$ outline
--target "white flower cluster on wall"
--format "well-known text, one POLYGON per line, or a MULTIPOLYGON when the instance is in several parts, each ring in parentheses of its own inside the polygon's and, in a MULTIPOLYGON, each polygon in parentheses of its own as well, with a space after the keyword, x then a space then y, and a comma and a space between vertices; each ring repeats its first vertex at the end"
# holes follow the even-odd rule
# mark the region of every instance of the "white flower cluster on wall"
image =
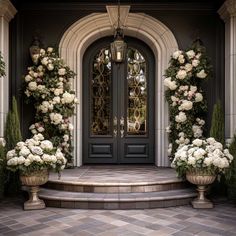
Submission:
POLYGON ((73 126, 71 123, 70 118, 74 113, 75 106, 78 101, 75 96, 75 92, 71 90, 71 82, 75 75, 75 74, 63 61, 55 52, 53 48, 49 47, 47 50, 41 49, 36 61, 34 60, 35 65, 28 68, 28 74, 24 77, 25 83, 25 88, 26 100, 32 102, 32 98, 36 109, 36 113, 35 118, 36 122, 30 126, 30 129, 33 134, 41 133, 44 137, 52 142, 54 146, 60 148, 68 161, 70 162, 72 158, 71 151, 72 153, 71 138, 72 138, 71 131, 73 130, 73 126))
POLYGON ((205 53, 205 48, 196 42, 191 49, 184 51, 178 50, 172 54, 168 67, 165 74, 164 84, 167 88, 165 95, 169 105, 169 109, 170 123, 166 130, 169 134, 169 142, 168 155, 172 160, 176 151, 176 150, 181 147, 190 143, 195 138, 201 138, 203 135, 203 128, 205 123, 204 118, 206 110, 206 104, 201 87, 201 82, 210 77, 211 71, 211 67, 205 53))

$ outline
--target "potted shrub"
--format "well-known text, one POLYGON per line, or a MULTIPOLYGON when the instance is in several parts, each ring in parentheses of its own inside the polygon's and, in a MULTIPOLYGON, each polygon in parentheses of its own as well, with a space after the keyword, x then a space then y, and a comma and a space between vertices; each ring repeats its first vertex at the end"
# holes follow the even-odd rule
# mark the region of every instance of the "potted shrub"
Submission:
POLYGON ((40 209, 45 208, 44 202, 38 198, 37 194, 39 190, 39 185, 45 184, 47 182, 49 174, 49 170, 53 169, 59 172, 65 168, 66 160, 63 154, 60 149, 54 148, 52 142, 48 140, 45 140, 43 134, 36 134, 30 139, 28 139, 24 142, 18 142, 15 148, 7 152, 7 168, 12 171, 19 171, 22 184, 30 187, 30 200, 24 203, 24 209, 27 210, 36 209, 40 209))
POLYGON ((217 175, 225 173, 233 159, 233 156, 230 154, 228 149, 223 149, 223 145, 219 142, 218 142, 213 138, 212 137, 205 139, 197 139, 193 140, 191 144, 185 145, 178 149, 176 153, 173 161, 171 165, 175 168, 177 172, 179 177, 183 177, 193 184, 197 185, 198 197, 192 201, 193 208, 212 208, 213 204, 209 200, 205 198, 204 194, 206 190, 206 186, 214 182, 217 175))

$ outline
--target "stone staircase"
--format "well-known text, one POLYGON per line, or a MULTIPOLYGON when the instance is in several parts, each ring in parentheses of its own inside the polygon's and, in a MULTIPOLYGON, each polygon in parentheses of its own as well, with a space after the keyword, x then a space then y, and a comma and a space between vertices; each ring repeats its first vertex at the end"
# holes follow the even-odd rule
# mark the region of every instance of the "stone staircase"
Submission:
POLYGON ((180 179, 176 178, 173 170, 166 168, 160 169, 153 166, 151 167, 130 167, 129 168, 119 167, 110 167, 102 169, 102 167, 91 167, 74 170, 66 170, 66 172, 60 180, 56 179, 56 175, 51 176, 48 182, 41 190, 39 194, 39 197, 44 200, 47 206, 54 207, 68 208, 91 209, 134 209, 155 208, 185 205, 189 203, 196 195, 196 192, 180 179), (88 171, 80 171, 85 169, 88 171))

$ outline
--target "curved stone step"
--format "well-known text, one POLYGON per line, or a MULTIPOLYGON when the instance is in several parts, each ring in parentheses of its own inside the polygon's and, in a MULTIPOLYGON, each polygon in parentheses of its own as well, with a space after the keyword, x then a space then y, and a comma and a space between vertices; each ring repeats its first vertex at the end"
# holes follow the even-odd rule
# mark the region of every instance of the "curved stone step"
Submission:
POLYGON ((92 209, 138 209, 151 208, 166 207, 184 205, 189 203, 196 195, 195 191, 191 189, 184 189, 174 190, 155 192, 131 193, 91 193, 77 192, 61 191, 49 189, 41 188, 39 195, 40 198, 45 200, 46 205, 53 207, 69 208, 92 209))
POLYGON ((127 193, 150 192, 165 191, 172 190, 186 188, 186 182, 176 179, 169 179, 171 180, 166 180, 153 182, 121 183, 102 183, 86 182, 54 181, 50 180, 44 187, 50 189, 65 191, 76 192, 102 193, 127 193))

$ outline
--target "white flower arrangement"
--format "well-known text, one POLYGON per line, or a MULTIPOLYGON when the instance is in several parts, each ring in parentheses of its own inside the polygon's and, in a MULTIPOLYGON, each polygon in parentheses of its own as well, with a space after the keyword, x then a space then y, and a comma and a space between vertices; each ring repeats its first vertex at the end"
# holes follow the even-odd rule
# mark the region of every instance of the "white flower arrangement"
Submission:
POLYGON ((36 134, 30 139, 28 139, 24 142, 18 142, 14 149, 7 152, 7 168, 12 171, 16 171, 19 170, 22 174, 27 175, 33 171, 45 169, 52 169, 58 172, 64 169, 67 162, 63 154, 59 148, 54 148, 52 142, 48 140, 45 140, 42 134, 36 134))
POLYGON ((193 140, 191 144, 184 145, 178 149, 172 162, 171 167, 176 169, 179 177, 185 177, 186 171, 201 171, 207 174, 211 174, 215 175, 219 174, 224 173, 229 166, 233 159, 233 156, 230 154, 228 149, 223 149, 223 145, 215 140, 215 139, 211 137, 206 139, 197 139, 193 140))
POLYGON ((70 117, 74 114, 74 110, 78 101, 73 90, 71 88, 71 81, 76 74, 70 69, 56 53, 52 47, 48 47, 47 50, 41 48, 39 56, 35 62, 34 65, 28 68, 28 73, 24 78, 26 98, 27 102, 32 102, 32 97, 34 100, 34 105, 36 109, 36 123, 30 126, 30 129, 33 134, 41 133, 52 142, 55 147, 59 147, 61 149, 67 160, 71 161, 72 157, 71 154, 72 150, 71 141, 72 136, 71 134, 73 127, 70 121, 70 117), (65 134, 68 138, 64 139, 65 134))
POLYGON ((199 44, 195 44, 191 49, 186 51, 182 50, 178 50, 173 53, 171 57, 170 64, 166 71, 164 82, 164 84, 167 88, 165 95, 167 102, 168 100, 169 106, 170 122, 168 126, 169 140, 170 145, 168 149, 168 154, 171 160, 173 160, 176 150, 181 146, 189 143, 195 138, 201 138, 203 135, 203 131, 205 122, 203 119, 204 113, 206 110, 206 105, 202 90, 200 86, 202 81, 207 79, 210 75, 211 67, 205 53, 205 48, 199 44), (182 132, 184 136, 178 135, 182 132))

